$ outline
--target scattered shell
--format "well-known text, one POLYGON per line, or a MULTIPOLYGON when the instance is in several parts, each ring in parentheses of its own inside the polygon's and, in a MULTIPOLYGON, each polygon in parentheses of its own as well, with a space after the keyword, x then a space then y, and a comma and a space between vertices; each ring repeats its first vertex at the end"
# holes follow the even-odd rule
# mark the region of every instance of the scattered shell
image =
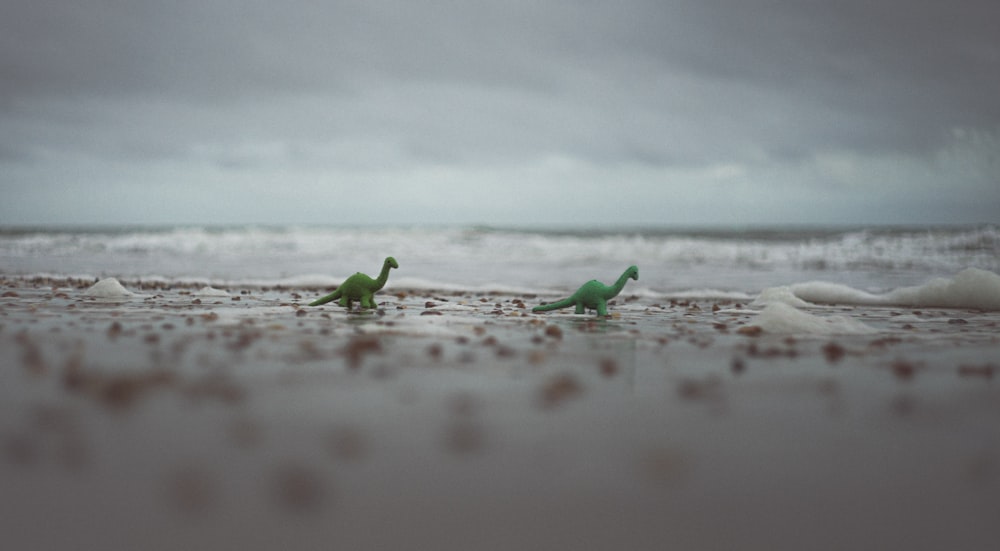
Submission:
POLYGON ((349 368, 356 369, 360 367, 363 360, 364 356, 370 353, 380 352, 382 350, 381 343, 378 337, 369 335, 355 336, 344 348, 343 352, 347 359, 347 364, 349 368))
POLYGON ((678 395, 682 398, 692 400, 716 400, 722 398, 722 381, 715 376, 710 376, 703 379, 684 379, 678 384, 677 389, 678 395))
POLYGON ((433 343, 427 347, 427 354, 433 359, 438 360, 442 357, 443 351, 443 346, 439 343, 433 343))
POLYGON ((912 363, 902 359, 894 361, 891 365, 891 368, 895 376, 901 380, 907 380, 912 379, 916 371, 916 366, 912 363))
POLYGON ((841 345, 832 341, 822 347, 822 351, 826 359, 830 363, 838 363, 846 354, 846 349, 841 345))
POLYGON ((620 369, 617 362, 612 358, 603 358, 599 363, 599 369, 600 373, 606 377, 611 377, 617 374, 620 369))
POLYGON ((960 376, 967 377, 980 377, 991 380, 997 368, 993 364, 971 365, 963 364, 958 367, 957 371, 960 376))
POLYGON ((577 396, 582 393, 583 387, 572 374, 564 373, 553 377, 542 386, 541 391, 541 405, 546 408, 551 408, 560 405, 567 400, 577 396))
POLYGON ((743 373, 746 369, 746 363, 742 358, 737 356, 732 358, 730 366, 731 370, 734 374, 739 374, 743 373))
POLYGON ((736 332, 741 335, 745 336, 754 337, 760 336, 763 332, 763 328, 759 326, 753 325, 745 326, 739 328, 736 332))

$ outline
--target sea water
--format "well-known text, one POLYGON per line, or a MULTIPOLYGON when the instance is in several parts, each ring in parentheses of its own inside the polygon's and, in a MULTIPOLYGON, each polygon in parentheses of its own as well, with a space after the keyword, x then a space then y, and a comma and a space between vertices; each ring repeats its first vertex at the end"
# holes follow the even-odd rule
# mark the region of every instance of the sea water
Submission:
POLYGON ((392 272, 387 289, 396 288, 549 293, 570 292, 589 278, 611 283, 631 264, 639 266, 640 280, 629 283, 628 292, 642 296, 761 300, 784 292, 808 303, 840 303, 874 305, 946 306, 1000 310, 1000 227, 993 224, 961 227, 885 228, 680 229, 648 228, 603 230, 464 227, 368 227, 270 226, 71 229, 67 228, 0 229, 0 275, 8 277, 56 276, 100 279, 112 276, 127 285, 143 281, 164 281, 222 288, 244 285, 319 287, 334 286, 356 271, 376 275, 385 256, 395 256, 401 267, 392 272))

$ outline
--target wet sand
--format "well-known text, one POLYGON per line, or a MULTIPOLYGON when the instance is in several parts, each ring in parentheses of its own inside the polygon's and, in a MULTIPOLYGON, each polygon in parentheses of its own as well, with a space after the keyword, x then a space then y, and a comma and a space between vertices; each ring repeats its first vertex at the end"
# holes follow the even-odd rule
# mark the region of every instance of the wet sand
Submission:
POLYGON ((992 549, 1000 538, 1000 335, 998 314, 966 310, 832 307, 818 313, 858 319, 876 331, 858 335, 792 335, 762 331, 748 305, 729 300, 674 301, 620 295, 608 320, 561 311, 532 315, 529 307, 557 297, 390 289, 378 295, 379 312, 347 313, 337 306, 305 307, 326 290, 241 288, 214 295, 195 288, 125 285, 141 295, 115 300, 84 297, 89 282, 0 280, 0 528, 10 549, 745 549, 992 549))

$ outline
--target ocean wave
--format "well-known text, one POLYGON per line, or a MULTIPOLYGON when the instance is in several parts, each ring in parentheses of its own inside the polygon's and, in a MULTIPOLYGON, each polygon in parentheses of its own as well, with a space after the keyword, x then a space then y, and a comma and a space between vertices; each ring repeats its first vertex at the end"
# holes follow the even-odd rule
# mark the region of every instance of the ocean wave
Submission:
POLYGON ((133 279, 163 278, 167 280, 317 286, 333 286, 355 271, 376 272, 385 256, 395 256, 402 266, 398 276, 413 278, 412 285, 428 288, 456 287, 480 289, 490 285, 527 292, 565 292, 592 278, 611 282, 627 265, 640 265, 642 293, 682 293, 694 289, 716 289, 721 292, 754 293, 777 284, 821 278, 871 292, 880 292, 969 268, 1000 272, 1000 229, 994 225, 956 228, 898 229, 894 228, 741 230, 545 230, 445 227, 356 228, 297 226, 130 228, 86 230, 0 230, 0 275, 75 274, 133 279))

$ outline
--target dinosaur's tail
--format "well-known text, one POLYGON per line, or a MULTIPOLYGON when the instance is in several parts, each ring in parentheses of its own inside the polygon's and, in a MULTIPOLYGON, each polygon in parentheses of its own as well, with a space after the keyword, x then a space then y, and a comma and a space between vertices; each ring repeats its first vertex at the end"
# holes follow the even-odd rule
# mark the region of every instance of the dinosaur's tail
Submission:
POLYGON ((549 311, 564 308, 575 305, 575 302, 571 298, 567 298, 562 300, 533 307, 531 312, 538 312, 549 311))
POLYGON ((322 305, 337 299, 341 297, 341 291, 342 290, 338 289, 335 291, 310 303, 309 302, 309 306, 317 306, 322 305))

